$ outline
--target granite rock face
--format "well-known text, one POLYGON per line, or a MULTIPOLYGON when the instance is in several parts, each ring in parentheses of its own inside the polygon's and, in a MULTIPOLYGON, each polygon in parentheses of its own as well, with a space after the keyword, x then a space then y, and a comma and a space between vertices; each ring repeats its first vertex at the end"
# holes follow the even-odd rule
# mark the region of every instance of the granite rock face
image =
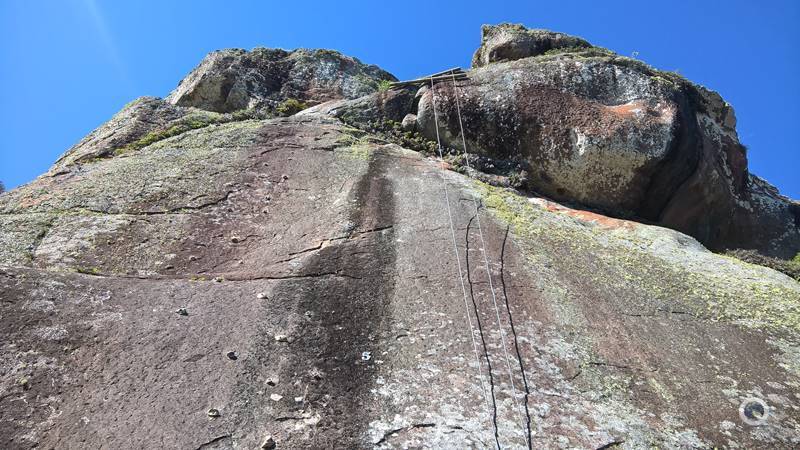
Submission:
POLYGON ((581 38, 564 34, 541 29, 528 29, 521 25, 509 24, 505 23, 496 26, 484 25, 482 31, 481 45, 473 56, 472 63, 473 67, 480 67, 496 62, 512 60, 541 55, 553 50, 588 48, 592 45, 581 38))
MULTIPOLYGON (((776 190, 748 173, 746 150, 738 141, 734 109, 717 94, 671 73, 660 72, 641 62, 584 44, 573 44, 562 34, 504 26, 484 28, 484 43, 476 55, 476 65, 466 81, 438 83, 435 88, 443 143, 454 148, 461 148, 461 130, 457 115, 456 93, 460 100, 468 149, 481 155, 519 160, 527 165, 531 188, 555 199, 574 202, 624 217, 636 217, 690 234, 712 249, 750 248, 771 256, 790 258, 800 251, 800 205, 778 194, 776 190), (502 48, 524 48, 530 51, 508 51, 501 57, 486 59, 499 40, 502 48), (541 52, 538 48, 551 49, 546 55, 541 52)), ((426 90, 419 102, 417 114, 418 127, 430 140, 436 136, 431 90, 426 90)))
POLYGON ((139 139, 156 130, 164 129, 189 114, 192 110, 175 106, 159 98, 153 97, 142 97, 125 106, 107 122, 93 131, 56 161, 56 166, 65 166, 88 161, 92 159, 110 156, 116 150, 139 139))
POLYGON ((295 102, 285 110, 298 109, 331 100, 357 98, 378 91, 379 82, 395 80, 394 76, 373 65, 367 65, 354 58, 329 50, 314 50, 300 49, 292 51, 257 48, 251 51, 236 49, 222 50, 211 53, 190 73, 166 99, 143 97, 128 104, 110 120, 93 131, 59 158, 51 172, 68 170, 78 163, 142 148, 150 143, 193 129, 232 121, 280 115, 285 101, 295 102))
MULTIPOLYGON (((128 106, 65 155, 48 174, 0 196, 0 448, 381 448, 798 448, 800 438, 800 283, 781 273, 710 252, 695 238, 665 227, 616 218, 535 195, 478 182, 483 173, 446 171, 447 163, 393 143, 394 138, 420 138, 400 124, 413 113, 424 134, 433 91, 442 105, 444 139, 454 140, 451 87, 441 83, 433 89, 383 89, 352 100, 343 95, 286 118, 216 111, 220 103, 181 106, 149 97, 128 106)), ((548 130, 552 144, 577 146, 597 168, 615 155, 628 166, 608 166, 610 182, 596 188, 635 209, 624 193, 639 181, 621 168, 668 180, 683 172, 668 165, 688 107, 671 87, 619 69, 627 89, 588 94, 580 80, 564 81, 577 63, 556 58, 552 71, 536 72, 523 60, 491 64, 470 73, 461 98, 475 129, 473 102, 483 101, 498 127, 526 124, 484 97, 477 81, 492 85, 492 69, 506 63, 522 89, 532 76, 560 82, 561 89, 532 90, 544 98, 527 100, 545 127, 561 126, 542 113, 548 110, 585 134, 581 146, 548 130), (635 145, 621 138, 638 133, 635 145), (630 99, 615 107, 608 99, 630 99)), ((512 141, 468 135, 470 145, 481 148, 484 167, 514 157, 512 141)), ((697 136, 724 136, 733 129, 732 113, 709 93, 708 128, 697 136)), ((750 174, 740 181, 763 208, 775 208, 778 192, 750 174)), ((600 80, 613 73, 599 62, 584 69, 600 80)), ((585 202, 604 198, 589 190, 571 190, 585 202)), ((541 190, 543 177, 532 176, 528 187, 541 190)), ((733 170, 717 186, 736 184, 733 170)), ((519 151, 535 151, 519 138, 519 151)))
POLYGON ((275 49, 257 48, 251 51, 236 49, 217 51, 210 54, 191 72, 167 98, 168 102, 181 106, 190 106, 221 113, 253 108, 273 107, 290 98, 313 104, 335 99, 361 97, 377 90, 379 82, 383 80, 396 81, 394 77, 376 66, 363 64, 359 60, 334 51, 301 49, 290 51, 275 49))

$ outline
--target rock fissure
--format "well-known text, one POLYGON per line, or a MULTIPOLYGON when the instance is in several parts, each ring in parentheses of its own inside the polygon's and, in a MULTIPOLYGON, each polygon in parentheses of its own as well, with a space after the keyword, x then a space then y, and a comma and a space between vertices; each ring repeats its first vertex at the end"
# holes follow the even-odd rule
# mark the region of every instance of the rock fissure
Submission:
POLYGON ((202 444, 197 447, 197 450, 202 450, 207 448, 210 446, 217 444, 222 441, 225 440, 231 439, 231 434, 225 434, 216 437, 202 444))
POLYGON ((374 443, 374 446, 377 447, 387 442, 391 438, 403 432, 419 429, 428 428, 432 428, 438 425, 434 423, 416 423, 408 426, 394 429, 386 432, 378 441, 374 443))
POLYGON ((532 449, 532 436, 531 423, 532 421, 528 403, 530 392, 529 386, 522 354, 519 345, 519 338, 515 327, 507 290, 505 279, 505 253, 510 229, 507 225, 504 235, 501 247, 500 264, 500 272, 501 290, 503 294, 505 308, 507 313, 515 352, 523 382, 523 403, 525 415, 526 439, 529 450, 532 449))
MULTIPOLYGON (((472 279, 469 254, 470 230, 472 223, 476 216, 474 215, 470 217, 465 232, 465 249, 464 254, 465 260, 466 276, 469 289, 470 298, 475 316, 479 335, 487 368, 488 384, 489 384, 491 399, 491 415, 495 443, 500 449, 500 439, 498 425, 498 410, 495 392, 495 385, 493 368, 491 362, 478 305, 475 296, 473 283, 472 279)), ((474 333, 472 329, 470 333, 474 333)))

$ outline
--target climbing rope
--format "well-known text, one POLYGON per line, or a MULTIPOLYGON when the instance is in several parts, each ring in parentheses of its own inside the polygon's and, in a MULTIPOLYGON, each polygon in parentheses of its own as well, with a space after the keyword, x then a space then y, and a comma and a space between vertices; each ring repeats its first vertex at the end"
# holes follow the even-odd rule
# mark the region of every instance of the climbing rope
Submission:
MULTIPOLYGON (((487 276, 498 327, 501 335, 501 341, 503 348, 509 379, 513 395, 513 403, 517 408, 520 419, 522 423, 523 432, 528 449, 532 447, 531 440, 529 434, 529 428, 526 424, 521 405, 518 400, 518 396, 514 381, 513 373, 510 362, 510 357, 508 351, 505 332, 502 326, 495 290, 492 279, 485 241, 480 219, 479 206, 475 196, 472 196, 479 233, 484 264, 487 276)), ((453 72, 452 77, 453 91, 456 102, 457 112, 462 140, 464 159, 468 170, 471 170, 466 143, 462 117, 460 109, 460 102, 456 82, 455 75, 453 72)), ((437 123, 437 141, 438 139, 438 121, 437 123)), ((431 94, 435 99, 435 92, 431 94)))
MULTIPOLYGON (((468 303, 466 290, 456 238, 454 223, 450 206, 449 195, 447 184, 443 170, 442 174, 442 178, 444 189, 451 235, 459 276, 469 328, 469 333, 471 337, 476 360, 478 367, 479 376, 484 398, 487 405, 487 409, 491 407, 488 398, 481 364, 476 342, 470 313, 468 303)), ((433 77, 431 77, 431 84, 433 103, 434 115, 436 126, 437 147, 442 168, 445 168, 438 127, 438 120, 436 108, 433 77)), ((493 420, 489 421, 493 423, 494 429, 495 440, 498 450, 500 447, 497 427, 493 420)), ((492 404, 496 401, 492 391, 492 404)))

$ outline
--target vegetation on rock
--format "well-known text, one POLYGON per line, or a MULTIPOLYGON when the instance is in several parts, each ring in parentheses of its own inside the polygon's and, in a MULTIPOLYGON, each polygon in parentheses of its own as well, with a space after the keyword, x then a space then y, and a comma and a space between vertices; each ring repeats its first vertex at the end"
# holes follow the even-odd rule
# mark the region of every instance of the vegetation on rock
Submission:
POLYGON ((284 101, 277 106, 275 110, 278 115, 285 117, 291 116, 307 108, 308 106, 307 104, 297 99, 293 98, 289 98, 284 101))
POLYGON ((747 169, 747 155, 736 134, 736 118, 732 107, 716 93, 686 80, 678 73, 658 70, 637 59, 622 56, 559 33, 504 24, 496 27, 484 27, 484 39, 465 81, 436 84, 435 115, 432 88, 424 87, 418 92, 416 108, 408 112, 416 118, 416 128, 428 139, 440 138, 443 145, 458 148, 465 137, 470 152, 501 160, 519 158, 527 162, 528 184, 514 177, 515 184, 532 186, 537 192, 562 202, 572 202, 618 217, 636 217, 689 234, 714 251, 732 248, 753 248, 766 255, 787 259, 800 251, 800 214, 792 203, 765 182, 757 182, 747 169))
POLYGON ((357 98, 375 91, 380 80, 395 80, 392 75, 373 65, 364 64, 357 59, 344 55, 337 51, 321 49, 298 49, 292 51, 258 48, 250 52, 240 49, 230 49, 212 52, 192 71, 166 99, 170 103, 181 106, 192 107, 223 113, 253 107, 259 108, 272 106, 293 98, 304 102, 316 104, 339 98, 357 98))
POLYGON ((121 155, 144 148, 152 144, 171 137, 179 135, 188 131, 203 128, 212 125, 254 119, 262 119, 272 116, 265 110, 245 109, 226 114, 205 113, 199 114, 191 114, 181 119, 167 128, 154 131, 130 143, 115 149, 113 155, 121 155))
POLYGON ((383 92, 387 91, 391 88, 392 82, 391 80, 380 80, 378 83, 378 90, 379 92, 383 92))
POLYGON ((416 131, 408 131, 402 129, 400 122, 394 121, 390 119, 383 119, 379 118, 365 123, 353 120, 348 120, 346 117, 342 120, 347 124, 366 132, 374 134, 392 143, 421 152, 428 155, 433 155, 436 151, 436 142, 426 138, 416 131))
POLYGON ((800 286, 793 281, 782 281, 768 274, 768 269, 743 263, 733 258, 722 258, 699 246, 665 245, 664 233, 669 231, 649 225, 626 225, 623 221, 614 219, 607 225, 597 224, 592 214, 554 214, 512 191, 478 183, 477 188, 485 205, 519 237, 529 257, 535 259, 559 255, 558 261, 551 262, 564 272, 585 274, 593 286, 608 295, 616 295, 637 301, 680 303, 681 307, 703 320, 733 322, 754 329, 800 332, 800 286), (590 260, 583 260, 577 255, 591 255, 590 260), (656 252, 654 245, 661 246, 656 252))
POLYGON ((726 251, 727 255, 734 257, 746 262, 771 268, 783 273, 799 281, 800 281, 800 252, 791 260, 785 260, 763 255, 754 250, 740 249, 726 251))

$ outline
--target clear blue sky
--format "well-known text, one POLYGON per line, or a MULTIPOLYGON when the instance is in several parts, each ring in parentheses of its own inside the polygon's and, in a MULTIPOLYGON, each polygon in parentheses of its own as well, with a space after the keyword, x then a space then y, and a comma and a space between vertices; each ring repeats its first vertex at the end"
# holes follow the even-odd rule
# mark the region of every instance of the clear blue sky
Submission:
POLYGON ((165 96, 210 50, 231 47, 333 48, 378 65, 403 79, 455 66, 468 67, 472 53, 479 43, 481 24, 507 21, 579 35, 594 43, 628 56, 636 50, 642 60, 662 69, 677 70, 694 81, 718 91, 736 108, 741 141, 749 147, 750 169, 779 187, 784 194, 800 199, 800 145, 797 138, 800 110, 800 2, 796 1, 554 1, 367 1, 204 1, 0 0, 0 127, 0 178, 9 188, 25 183, 47 170, 60 154, 112 115, 127 102, 141 95, 165 96))

